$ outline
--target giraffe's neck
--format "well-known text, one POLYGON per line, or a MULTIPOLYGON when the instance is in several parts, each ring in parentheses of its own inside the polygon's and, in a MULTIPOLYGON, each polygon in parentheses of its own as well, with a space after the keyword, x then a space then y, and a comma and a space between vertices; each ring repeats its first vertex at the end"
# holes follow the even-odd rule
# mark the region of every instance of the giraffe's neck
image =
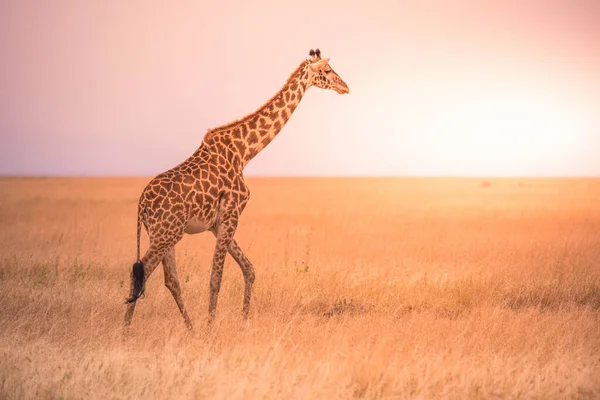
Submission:
POLYGON ((204 143, 209 143, 221 136, 221 141, 231 141, 239 154, 242 164, 242 168, 270 143, 281 130, 297 107, 309 85, 308 62, 303 62, 291 75, 282 89, 259 109, 238 121, 212 130, 205 136, 204 143), (223 137, 222 135, 228 136, 229 140, 223 137))

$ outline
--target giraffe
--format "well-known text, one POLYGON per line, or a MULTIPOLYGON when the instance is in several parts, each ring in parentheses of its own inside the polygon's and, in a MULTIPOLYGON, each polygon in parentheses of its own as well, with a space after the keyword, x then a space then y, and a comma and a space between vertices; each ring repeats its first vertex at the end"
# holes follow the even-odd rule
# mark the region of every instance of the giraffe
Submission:
POLYGON ((126 302, 127 306, 124 324, 127 328, 131 323, 137 299, 144 293, 146 281, 161 262, 163 267, 165 285, 173 296, 188 329, 192 329, 192 324, 181 295, 181 288, 176 270, 175 247, 185 234, 196 234, 209 230, 216 238, 210 277, 208 319, 209 325, 213 321, 216 311, 225 257, 228 252, 240 267, 244 278, 244 292, 242 313, 244 320, 248 321, 252 288, 255 277, 253 265, 240 248, 234 237, 240 217, 250 198, 250 192, 244 180, 243 169, 253 158, 273 140, 289 119, 308 88, 314 86, 324 89, 334 90, 340 94, 349 94, 349 87, 329 65, 329 58, 321 58, 320 49, 310 50, 309 55, 292 73, 280 91, 255 112, 233 122, 207 131, 198 149, 182 163, 158 175, 150 181, 141 194, 138 204, 137 227, 137 261, 132 265, 130 295, 126 302), (144 256, 140 258, 140 239, 142 223, 149 237, 149 246, 144 256))

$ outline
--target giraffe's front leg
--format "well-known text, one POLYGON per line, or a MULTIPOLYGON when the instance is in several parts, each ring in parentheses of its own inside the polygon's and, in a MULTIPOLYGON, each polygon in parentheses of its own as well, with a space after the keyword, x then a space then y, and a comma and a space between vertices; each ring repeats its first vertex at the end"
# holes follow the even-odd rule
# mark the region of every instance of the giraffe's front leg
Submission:
MULTIPOLYGON (((255 280, 255 272, 252 264, 243 252, 234 238, 232 238, 227 247, 228 252, 234 259, 241 269, 243 274, 245 286, 243 308, 242 312, 245 320, 248 321, 251 298, 252 287, 255 280)), ((217 237, 217 231, 212 229, 212 233, 217 237)))
POLYGON ((216 245, 213 259, 210 283, 209 316, 209 324, 213 322, 217 306, 217 302, 222 280, 224 262, 228 247, 234 236, 237 225, 237 217, 230 216, 221 223, 216 231, 216 245))
POLYGON ((252 264, 242 251, 234 238, 232 239, 228 246, 228 251, 240 267, 243 274, 245 286, 243 308, 243 318, 248 321, 248 317, 250 305, 252 288, 255 278, 255 272, 252 264))

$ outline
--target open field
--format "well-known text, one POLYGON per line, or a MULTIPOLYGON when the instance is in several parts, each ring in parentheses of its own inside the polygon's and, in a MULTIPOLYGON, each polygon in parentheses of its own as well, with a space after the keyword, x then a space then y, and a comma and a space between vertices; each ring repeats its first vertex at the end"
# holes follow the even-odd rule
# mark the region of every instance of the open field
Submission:
MULTIPOLYGON (((173 298, 163 284, 162 266, 149 279, 145 297, 139 301, 129 335, 123 338, 121 326, 135 251, 136 200, 148 179, 2 179, 0 184, 0 399, 210 398, 243 399, 256 398, 460 398, 600 398, 600 180, 491 179, 487 186, 479 179, 247 179, 253 195, 238 229, 237 240, 254 264, 257 273, 249 328, 241 320, 243 281, 239 268, 228 255, 214 328, 205 327, 208 304, 208 285, 214 240, 210 233, 184 237, 176 249, 184 300, 196 329, 188 334, 173 298)), ((142 250, 147 246, 147 235, 143 233, 142 250)))

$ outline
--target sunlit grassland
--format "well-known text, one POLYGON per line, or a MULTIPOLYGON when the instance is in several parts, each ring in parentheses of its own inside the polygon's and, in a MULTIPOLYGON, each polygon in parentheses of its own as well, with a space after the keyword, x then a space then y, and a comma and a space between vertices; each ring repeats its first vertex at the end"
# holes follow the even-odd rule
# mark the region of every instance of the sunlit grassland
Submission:
MULTIPOLYGON (((249 328, 241 320, 243 280, 239 267, 227 257, 215 325, 207 329, 208 282, 215 239, 210 233, 185 237, 177 247, 178 270, 185 301, 195 328, 189 333, 168 290, 164 286, 161 266, 149 279, 145 297, 139 301, 129 334, 123 337, 122 323, 135 249, 136 200, 148 179, 4 179, 0 181, 0 398, 327 398, 600 398, 600 180, 555 179, 461 179, 247 179, 253 196, 238 227, 237 240, 253 263, 257 273, 249 328)), ((147 248, 147 236, 143 232, 142 249, 147 248)))

